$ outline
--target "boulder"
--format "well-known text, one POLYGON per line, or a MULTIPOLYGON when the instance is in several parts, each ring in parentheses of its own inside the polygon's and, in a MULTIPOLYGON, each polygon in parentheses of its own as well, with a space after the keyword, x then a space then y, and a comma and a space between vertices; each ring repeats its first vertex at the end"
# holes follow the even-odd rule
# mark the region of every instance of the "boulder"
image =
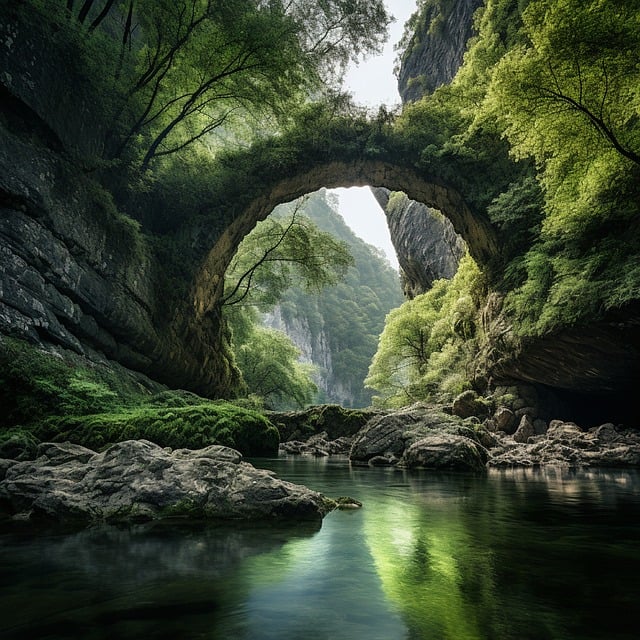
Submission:
POLYGON ((97 522, 139 522, 174 517, 223 520, 278 519, 319 520, 336 506, 335 502, 305 487, 277 479, 272 472, 257 469, 243 461, 240 453, 230 448, 214 445, 198 450, 179 449, 173 451, 144 440, 131 440, 112 445, 100 454, 77 445, 45 443, 39 446, 39 457, 33 461, 14 462, 6 468, 4 478, 0 483, 0 513, 10 518, 22 520, 66 522, 82 524, 97 522))
POLYGON ((406 468, 418 468, 476 470, 484 467, 487 457, 486 449, 480 444, 479 434, 486 438, 487 442, 493 444, 495 440, 485 429, 468 424, 459 418, 444 413, 436 407, 416 406, 391 414, 381 416, 370 421, 355 437, 350 454, 351 461, 355 463, 366 463, 372 466, 384 466, 397 465, 406 468))
POLYGON ((513 435, 514 441, 520 443, 526 443, 530 437, 535 436, 535 429, 532 421, 530 417, 525 414, 521 418, 519 425, 516 431, 513 435))
POLYGON ((493 418, 496 426, 496 430, 502 431, 506 433, 513 433, 516 426, 516 420, 514 412, 507 407, 501 406, 496 411, 493 418))
POLYGON ((452 470, 475 471, 484 470, 488 457, 486 450, 479 444, 466 437, 447 433, 437 433, 420 439, 412 444, 405 452, 399 466, 407 468, 422 468, 438 470, 452 470))
POLYGON ((488 417, 489 409, 486 403, 473 391, 469 390, 460 394, 454 399, 453 406, 453 414, 462 418, 468 418, 474 416, 480 418, 488 417))
POLYGON ((538 418, 533 421, 534 430, 536 435, 542 435, 546 433, 548 428, 547 423, 543 420, 538 418))

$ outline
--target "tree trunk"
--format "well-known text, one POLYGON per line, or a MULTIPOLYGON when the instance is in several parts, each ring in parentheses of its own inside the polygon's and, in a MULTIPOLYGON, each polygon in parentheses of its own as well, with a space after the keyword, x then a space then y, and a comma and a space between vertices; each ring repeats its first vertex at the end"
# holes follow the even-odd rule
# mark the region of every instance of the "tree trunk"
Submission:
POLYGON ((86 0, 80 11, 78 16, 78 20, 82 25, 86 19, 89 12, 95 0, 86 0))

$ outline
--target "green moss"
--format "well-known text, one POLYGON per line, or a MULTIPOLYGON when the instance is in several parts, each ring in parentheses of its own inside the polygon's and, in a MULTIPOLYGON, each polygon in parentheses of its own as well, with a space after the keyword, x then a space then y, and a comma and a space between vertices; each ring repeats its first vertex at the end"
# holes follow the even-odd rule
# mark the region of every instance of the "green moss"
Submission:
POLYGON ((132 439, 147 439, 163 447, 196 449, 216 444, 232 447, 247 455, 263 455, 277 452, 279 441, 277 429, 263 416, 255 412, 244 410, 227 403, 214 403, 201 399, 198 405, 172 407, 147 405, 120 409, 112 412, 81 416, 71 415, 50 417, 33 429, 41 441, 71 441, 93 449, 100 449, 111 443, 132 439))
POLYGON ((0 403, 4 424, 0 429, 0 457, 33 457, 38 441, 69 441, 94 449, 100 449, 109 444, 128 439, 146 439, 166 447, 198 449, 213 444, 220 444, 237 449, 247 455, 263 455, 278 452, 279 432, 262 414, 224 402, 209 401, 189 392, 165 390, 153 395, 125 370, 110 369, 105 365, 93 365, 67 353, 45 352, 28 343, 11 339, 0 341, 0 403))
POLYGON ((39 441, 32 432, 24 428, 17 427, 0 431, 0 459, 14 459, 19 460, 35 458, 37 448, 39 441))
POLYGON ((0 404, 3 425, 7 427, 36 423, 52 415, 85 415, 113 410, 119 406, 134 404, 149 396, 149 391, 134 374, 89 361, 69 352, 46 351, 20 340, 4 338, 0 342, 0 404))
POLYGON ((301 411, 280 413, 269 413, 268 415, 273 422, 277 424, 281 440, 298 439, 306 439, 323 431, 327 433, 329 439, 336 439, 343 436, 351 436, 358 432, 371 418, 373 414, 370 410, 347 409, 338 405, 317 405, 301 411))

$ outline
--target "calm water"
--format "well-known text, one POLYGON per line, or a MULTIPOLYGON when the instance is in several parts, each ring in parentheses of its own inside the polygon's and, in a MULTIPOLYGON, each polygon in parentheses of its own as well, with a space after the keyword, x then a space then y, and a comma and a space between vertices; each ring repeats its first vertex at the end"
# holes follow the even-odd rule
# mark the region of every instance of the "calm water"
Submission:
POLYGON ((288 459, 258 461, 286 478, 335 496, 347 494, 364 502, 363 510, 330 513, 320 528, 187 528, 138 526, 127 530, 105 527, 69 534, 0 534, 0 638, 154 638, 365 640, 639 639, 640 617, 636 610, 640 595, 640 475, 626 472, 494 472, 485 477, 445 475, 350 467, 345 460, 288 459))

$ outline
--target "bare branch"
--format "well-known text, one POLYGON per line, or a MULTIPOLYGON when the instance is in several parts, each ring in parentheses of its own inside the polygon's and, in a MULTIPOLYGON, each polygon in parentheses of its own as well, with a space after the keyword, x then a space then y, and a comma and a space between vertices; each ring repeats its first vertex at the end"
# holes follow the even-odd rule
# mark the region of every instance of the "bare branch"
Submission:
POLYGON ((222 299, 221 305, 231 306, 240 302, 246 298, 249 293, 252 279, 257 269, 266 262, 270 255, 274 253, 284 241, 287 235, 294 225, 296 220, 296 216, 306 199, 302 199, 297 202, 292 214, 290 222, 280 236, 276 243, 264 251, 263 256, 243 274, 239 279, 231 293, 222 299), (240 298, 232 300, 237 293, 245 280, 247 280, 247 284, 240 298))
POLYGON ((91 24, 88 29, 89 33, 92 33, 100 24, 106 17, 109 13, 111 9, 115 2, 115 0, 107 0, 107 1, 101 12, 98 15, 91 24))

